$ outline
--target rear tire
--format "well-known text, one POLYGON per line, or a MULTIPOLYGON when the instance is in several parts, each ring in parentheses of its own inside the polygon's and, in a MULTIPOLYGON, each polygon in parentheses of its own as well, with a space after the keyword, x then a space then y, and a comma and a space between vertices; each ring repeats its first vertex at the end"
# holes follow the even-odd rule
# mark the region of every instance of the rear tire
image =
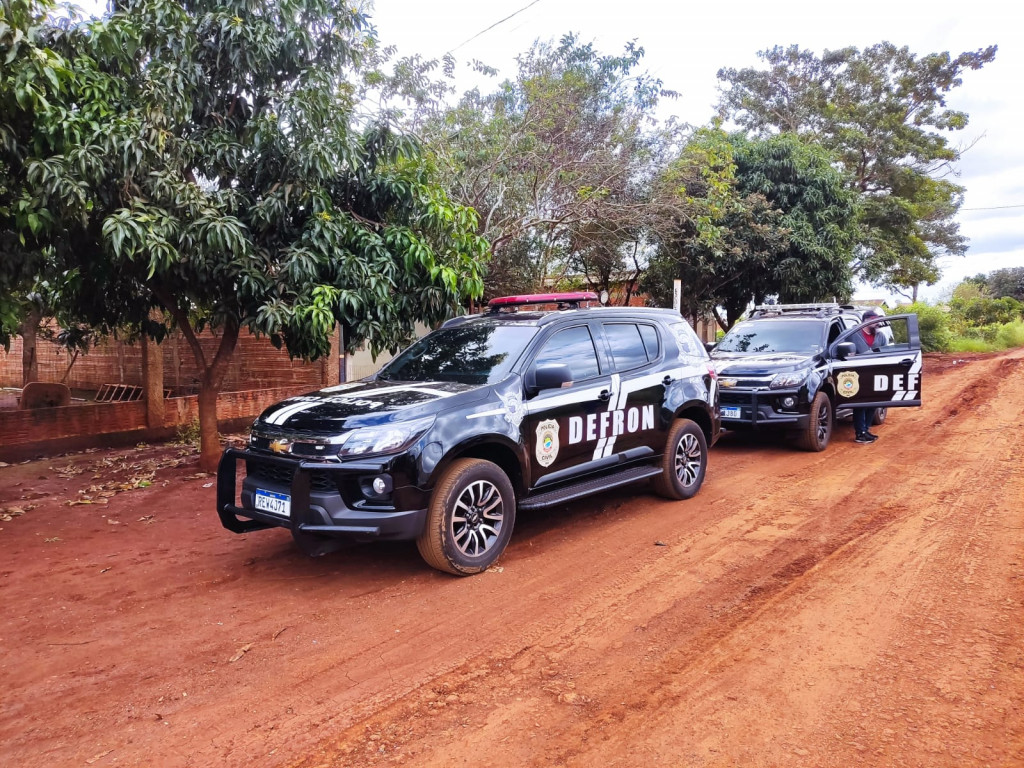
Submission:
POLYGON ((653 479, 654 490, 658 495, 671 499, 678 500, 692 498, 700 489, 707 469, 708 451, 706 439, 703 432, 696 423, 688 419, 680 419, 675 421, 670 430, 661 464, 662 473, 653 479))
POLYGON ((458 459, 440 477, 432 495, 425 528, 417 539, 417 546, 423 559, 434 568, 455 575, 470 575, 486 570, 503 552, 510 538, 515 521, 516 503, 514 491, 505 473, 496 464, 480 459, 458 459))
POLYGON ((875 409, 872 421, 872 426, 877 426, 885 423, 887 416, 887 408, 881 407, 875 409))
POLYGON ((833 414, 831 401, 826 393, 818 392, 811 403, 810 416, 806 429, 798 437, 798 446, 806 451, 819 452, 825 450, 829 444, 833 423, 833 414))

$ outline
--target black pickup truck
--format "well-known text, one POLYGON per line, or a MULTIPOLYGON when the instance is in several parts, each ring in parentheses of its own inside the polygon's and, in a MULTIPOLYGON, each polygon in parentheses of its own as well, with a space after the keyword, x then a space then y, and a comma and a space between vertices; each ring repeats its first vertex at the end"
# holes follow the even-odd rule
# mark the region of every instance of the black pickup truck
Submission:
POLYGON ((795 437, 797 444, 806 450, 821 451, 828 446, 835 420, 849 414, 851 407, 876 407, 876 419, 883 419, 888 407, 921 406, 921 375, 922 359, 916 314, 875 317, 862 322, 860 309, 833 304, 767 305, 754 308, 748 319, 737 323, 711 350, 711 357, 719 377, 721 422, 728 430, 772 430, 795 437), (865 329, 878 329, 876 347, 859 353, 855 337, 865 329))

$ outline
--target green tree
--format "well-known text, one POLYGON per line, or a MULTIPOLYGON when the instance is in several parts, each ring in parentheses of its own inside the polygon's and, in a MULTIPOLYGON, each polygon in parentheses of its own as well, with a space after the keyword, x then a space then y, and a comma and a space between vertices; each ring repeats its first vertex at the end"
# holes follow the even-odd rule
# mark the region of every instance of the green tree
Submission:
POLYGON ((46 277, 53 278, 59 255, 67 251, 70 243, 47 208, 29 193, 27 181, 27 161, 34 156, 54 154, 63 148, 62 136, 54 124, 61 118, 56 104, 66 92, 72 73, 63 57, 54 51, 64 34, 64 29, 52 20, 53 3, 22 0, 3 0, 0 4, 0 98, 0 344, 7 350, 13 334, 23 335, 23 383, 36 379, 35 339, 41 319, 48 313, 46 277))
POLYGON ((962 84, 963 71, 979 69, 995 57, 996 46, 951 57, 947 52, 919 56, 886 42, 861 50, 852 47, 817 55, 796 46, 778 47, 760 53, 768 68, 721 69, 717 76, 725 84, 720 113, 761 136, 783 131, 798 133, 830 150, 846 170, 851 188, 860 195, 861 223, 853 266, 856 276, 880 286, 915 292, 919 283, 935 283, 940 273, 935 259, 944 255, 964 255, 967 245, 954 218, 962 204, 963 188, 945 178, 960 158, 962 150, 950 144, 947 134, 967 127, 968 114, 946 107, 947 94, 962 84))
POLYGON ((981 276, 989 294, 994 298, 1010 297, 1024 302, 1024 267, 1013 267, 996 270, 986 276, 981 276))
POLYGON ((856 230, 856 196, 845 187, 843 176, 831 166, 829 155, 820 148, 804 143, 792 133, 751 140, 740 134, 729 135, 714 127, 700 130, 661 180, 694 206, 692 217, 679 221, 675 231, 664 228, 643 285, 660 303, 665 301, 673 279, 682 280, 685 314, 695 315, 725 309, 725 318, 717 317, 722 328, 730 328, 751 301, 760 302, 773 295, 785 302, 821 301, 849 297, 851 290, 850 258, 856 230))
POLYGON ((422 120, 422 129, 440 171, 456 199, 481 214, 480 233, 492 243, 493 255, 488 274, 489 293, 512 293, 541 288, 547 279, 579 274, 596 287, 606 287, 612 275, 627 269, 635 272, 640 262, 634 259, 644 238, 650 184, 677 129, 656 129, 649 118, 659 99, 669 94, 658 80, 638 71, 644 50, 630 43, 620 55, 605 55, 568 34, 556 44, 538 43, 518 58, 519 73, 489 93, 467 92, 456 105, 422 120))
POLYGON ((415 142, 381 122, 357 117, 361 56, 376 43, 362 13, 334 0, 290 0, 256 5, 240 1, 179 4, 170 0, 129 0, 106 18, 83 26, 65 44, 76 78, 61 106, 61 132, 74 139, 62 154, 28 160, 28 180, 79 234, 79 243, 64 265, 76 278, 62 296, 80 318, 93 324, 127 324, 158 335, 149 317, 154 307, 166 313, 188 341, 200 370, 201 465, 209 471, 219 459, 215 402, 241 329, 266 336, 293 355, 312 360, 328 352, 336 322, 341 324, 349 348, 368 340, 374 350, 396 347, 409 338, 417 321, 435 323, 459 311, 465 299, 482 294, 481 264, 486 252, 473 210, 453 203, 419 160, 415 142), (213 350, 200 343, 199 331, 212 328, 219 342, 213 350))

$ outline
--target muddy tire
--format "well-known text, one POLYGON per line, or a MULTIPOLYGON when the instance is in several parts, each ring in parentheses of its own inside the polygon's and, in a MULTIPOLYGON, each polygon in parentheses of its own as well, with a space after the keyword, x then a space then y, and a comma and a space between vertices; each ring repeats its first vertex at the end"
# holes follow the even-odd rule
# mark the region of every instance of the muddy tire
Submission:
POLYGON ((456 575, 468 575, 481 572, 494 563, 504 550, 510 538, 515 521, 516 501, 512 486, 504 472, 496 464, 478 459, 459 459, 452 463, 439 480, 432 495, 425 528, 417 540, 417 546, 423 559, 434 568, 456 575))
POLYGON ((806 429, 799 434, 797 440, 798 446, 804 450, 818 452, 825 450, 829 443, 833 426, 833 413, 831 401, 826 393, 818 392, 811 403, 809 420, 806 429))
POLYGON ((703 432, 696 423, 688 419, 680 419, 675 422, 670 430, 661 464, 662 474, 654 478, 653 483, 654 489, 657 494, 666 498, 678 500, 691 498, 700 490, 706 471, 708 456, 707 442, 703 432))

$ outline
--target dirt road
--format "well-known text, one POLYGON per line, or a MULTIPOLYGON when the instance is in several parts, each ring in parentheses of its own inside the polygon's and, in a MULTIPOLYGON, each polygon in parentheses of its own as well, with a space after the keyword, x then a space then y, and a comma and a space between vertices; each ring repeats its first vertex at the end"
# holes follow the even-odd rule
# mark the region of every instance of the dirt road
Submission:
POLYGON ((84 454, 0 468, 0 503, 10 519, 0 521, 0 764, 14 766, 534 766, 1024 766, 1024 351, 965 359, 946 356, 926 360, 923 408, 892 411, 875 446, 855 445, 849 424, 841 425, 829 450, 815 455, 728 435, 715 448, 704 489, 692 502, 668 503, 635 488, 540 514, 523 514, 499 568, 462 580, 428 570, 411 544, 363 546, 313 561, 297 554, 287 533, 275 530, 236 537, 221 528, 213 510, 213 478, 197 475, 194 458, 171 447, 84 454))

